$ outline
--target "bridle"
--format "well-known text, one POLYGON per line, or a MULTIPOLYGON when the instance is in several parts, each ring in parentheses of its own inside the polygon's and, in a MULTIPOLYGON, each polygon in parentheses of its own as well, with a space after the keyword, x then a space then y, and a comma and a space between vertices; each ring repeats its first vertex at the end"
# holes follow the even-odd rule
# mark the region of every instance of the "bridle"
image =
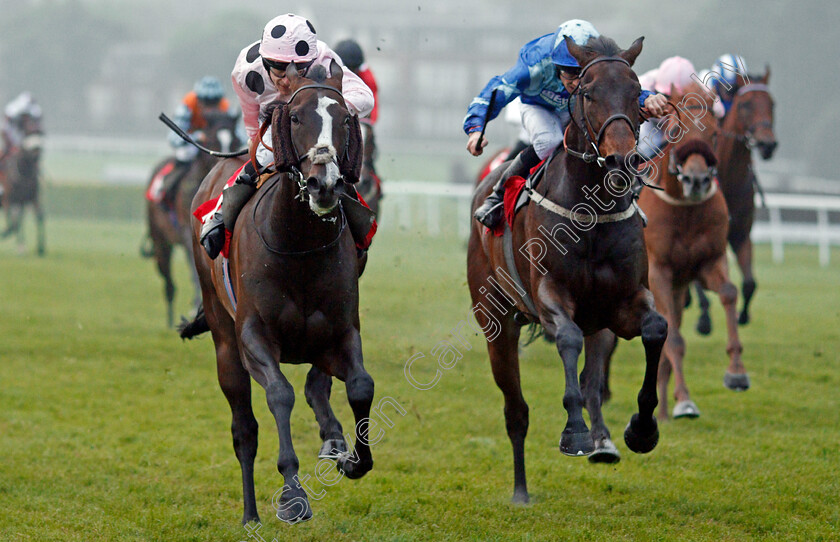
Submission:
POLYGON ((628 116, 622 113, 614 114, 607 118, 596 133, 586 112, 585 100, 575 99, 581 96, 581 85, 586 72, 594 65, 601 62, 620 62, 630 67, 630 63, 625 59, 618 57, 599 57, 589 62, 581 71, 578 77, 578 83, 567 102, 567 110, 572 121, 584 135, 589 146, 591 146, 594 152, 580 152, 569 148, 566 143, 566 137, 568 130, 564 133, 563 144, 565 152, 588 163, 595 163, 600 167, 604 167, 606 158, 602 156, 598 146, 607 127, 614 121, 622 120, 628 123, 635 136, 636 143, 638 143, 639 133, 639 126, 632 121, 628 116), (576 117, 571 106, 573 98, 575 102, 581 101, 580 107, 582 122, 576 117))
MULTIPOLYGON (((753 133, 759 128, 764 127, 772 129, 772 125, 771 121, 766 120, 762 120, 754 123, 745 129, 743 134, 721 130, 722 134, 743 143, 748 149, 752 149, 757 144, 753 133)), ((763 92, 770 96, 770 91, 768 85, 761 83, 750 83, 738 89, 733 99, 733 103, 735 98, 753 92, 763 92)), ((730 113, 733 111, 730 108, 730 113)))
MULTIPOLYGON (((290 167, 293 178, 298 184, 302 191, 306 189, 306 184, 304 180, 303 175, 299 168, 300 164, 309 157, 309 153, 299 153, 295 145, 294 140, 290 138, 290 144, 297 160, 297 164, 290 167)), ((343 103, 344 100, 343 92, 329 85, 315 83, 301 86, 293 92, 288 101, 282 105, 290 106, 301 91, 308 89, 321 89, 331 91, 339 95, 343 103)), ((273 153, 274 149, 272 146, 264 141, 264 136, 271 123, 270 115, 261 125, 258 134, 259 142, 267 149, 273 153)), ((256 144, 251 150, 250 156, 253 164, 257 164, 256 157, 256 144)), ((349 145, 345 145, 344 154, 345 159, 349 159, 349 145)), ((339 162, 335 155, 330 160, 338 166, 339 162)), ((262 170, 267 170, 270 166, 265 166, 262 170)))

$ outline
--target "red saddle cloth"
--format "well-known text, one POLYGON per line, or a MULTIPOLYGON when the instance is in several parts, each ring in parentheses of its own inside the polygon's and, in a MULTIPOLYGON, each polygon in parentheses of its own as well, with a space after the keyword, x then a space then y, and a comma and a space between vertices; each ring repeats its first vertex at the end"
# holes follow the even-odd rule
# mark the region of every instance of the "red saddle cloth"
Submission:
MULTIPOLYGON (((500 223, 494 228, 490 230, 494 236, 499 237, 503 235, 505 222, 506 222, 512 230, 516 210, 515 208, 518 200, 526 184, 526 179, 520 176, 512 176, 506 181, 503 202, 505 221, 500 223)), ((541 161, 538 165, 531 169, 529 173, 529 177, 533 175, 542 165, 545 161, 541 161)))
POLYGON ((170 160, 156 173, 149 185, 145 194, 147 200, 154 203, 160 203, 162 200, 164 195, 163 186, 165 177, 174 169, 175 164, 175 160, 170 160))

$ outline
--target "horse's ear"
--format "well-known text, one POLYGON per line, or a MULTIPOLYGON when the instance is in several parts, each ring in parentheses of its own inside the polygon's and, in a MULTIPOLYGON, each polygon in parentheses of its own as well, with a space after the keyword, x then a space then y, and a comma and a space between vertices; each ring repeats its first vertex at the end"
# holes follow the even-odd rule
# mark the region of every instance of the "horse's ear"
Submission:
POLYGON ((766 85, 767 84, 769 83, 769 80, 771 72, 770 67, 769 65, 765 65, 765 73, 762 79, 762 83, 766 85))
POLYGON ((340 162, 339 167, 340 171, 346 182, 355 183, 359 181, 361 171, 364 146, 361 133, 359 117, 356 115, 351 115, 348 125, 348 131, 346 159, 340 162))
POLYGON ((294 87, 300 77, 298 70, 297 70, 294 62, 290 62, 287 67, 285 72, 287 78, 294 87))
POLYGON ((330 63, 330 66, 329 70, 330 76, 329 80, 331 85, 336 88, 340 91, 342 90, 343 70, 340 64, 333 58, 330 63))
POLYGON ((272 143, 276 169, 282 172, 289 172, 293 166, 297 168, 298 160, 293 148, 291 137, 291 124, 288 105, 283 105, 275 108, 272 114, 272 143))
POLYGON ((563 36, 568 50, 572 57, 577 61, 579 66, 584 67, 593 59, 598 55, 596 53, 589 51, 585 48, 578 45, 568 36, 563 36))
POLYGON ((670 85, 669 95, 673 100, 675 96, 677 96, 678 92, 674 83, 672 81, 670 85))
POLYGON ((622 51, 619 55, 622 58, 627 61, 630 65, 632 67, 640 52, 641 54, 644 37, 640 37, 635 40, 627 50, 622 51))

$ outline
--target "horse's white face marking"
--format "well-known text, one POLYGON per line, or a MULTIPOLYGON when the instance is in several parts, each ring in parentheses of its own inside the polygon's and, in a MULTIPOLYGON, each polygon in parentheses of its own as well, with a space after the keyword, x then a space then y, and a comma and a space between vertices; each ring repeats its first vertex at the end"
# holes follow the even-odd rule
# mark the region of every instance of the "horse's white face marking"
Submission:
MULTIPOLYGON (((321 117, 322 123, 321 131, 315 146, 310 149, 307 154, 313 165, 323 164, 327 173, 321 181, 324 188, 328 190, 335 187, 340 176, 340 172, 336 160, 336 151, 332 139, 332 130, 333 120, 331 115, 328 111, 329 106, 339 102, 326 96, 319 97, 316 113, 321 117)), ((310 195, 310 208, 320 216, 333 210, 321 208, 310 195)))

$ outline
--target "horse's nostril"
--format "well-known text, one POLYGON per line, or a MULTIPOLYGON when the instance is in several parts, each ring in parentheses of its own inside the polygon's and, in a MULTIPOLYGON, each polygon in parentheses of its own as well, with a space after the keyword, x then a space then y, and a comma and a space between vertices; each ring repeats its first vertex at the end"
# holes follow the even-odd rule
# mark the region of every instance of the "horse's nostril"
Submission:
POLYGON ((606 157, 604 162, 607 169, 617 169, 621 167, 624 162, 624 156, 617 154, 611 154, 606 157))

